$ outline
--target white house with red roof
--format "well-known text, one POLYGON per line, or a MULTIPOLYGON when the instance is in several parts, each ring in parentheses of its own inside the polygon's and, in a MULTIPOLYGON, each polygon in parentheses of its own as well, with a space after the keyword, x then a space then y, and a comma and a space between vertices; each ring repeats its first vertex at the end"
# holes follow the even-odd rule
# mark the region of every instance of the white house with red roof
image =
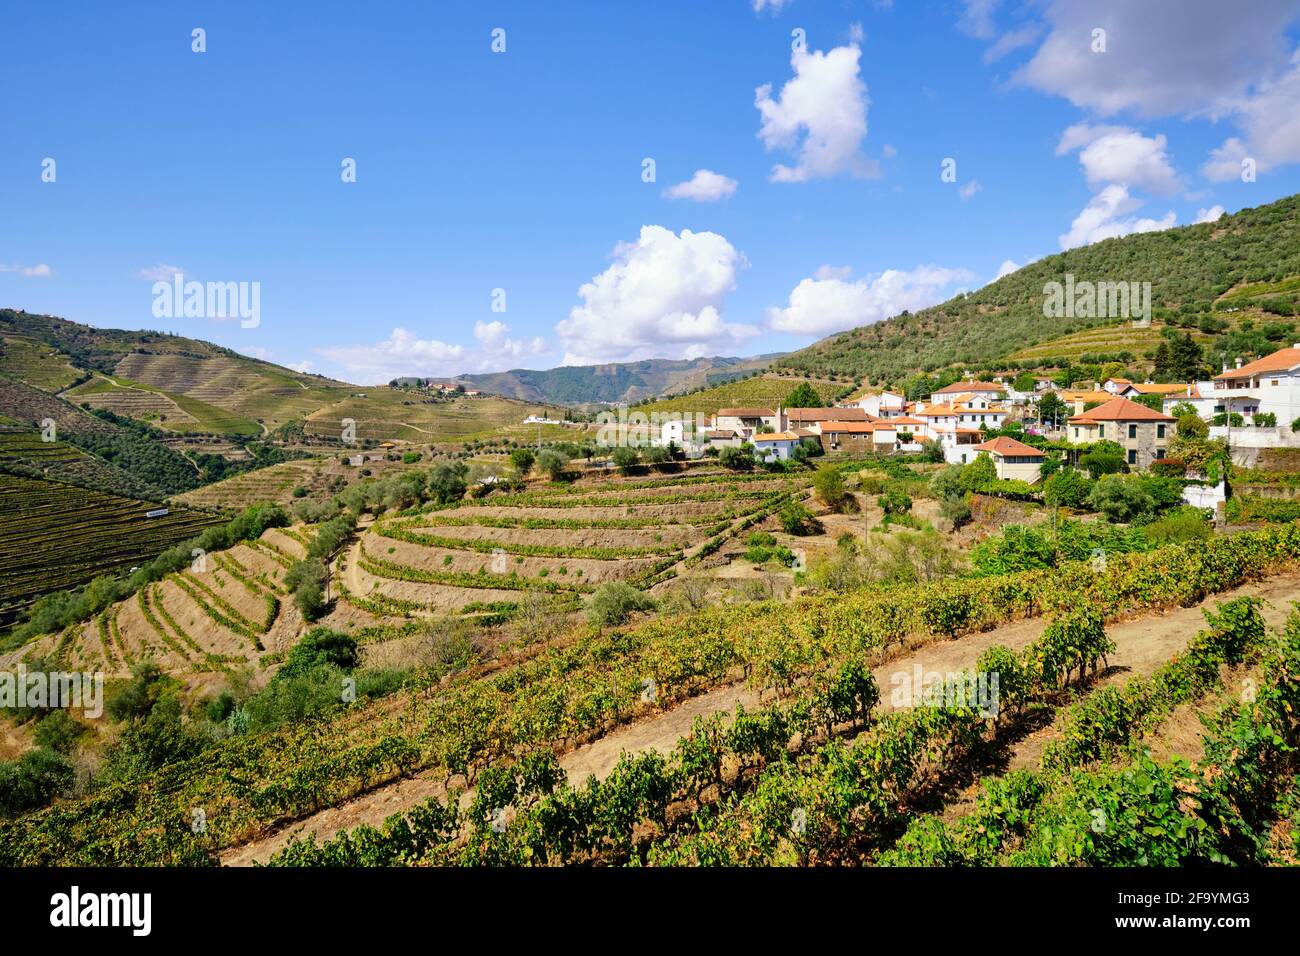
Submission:
MULTIPOLYGON (((1255 360, 1224 371, 1213 378, 1208 397, 1215 400, 1214 413, 1230 411, 1249 417, 1259 413, 1273 413, 1279 426, 1289 426, 1300 414, 1300 343, 1255 360)), ((1200 389, 1200 395, 1205 396, 1206 390, 1200 389)))
POLYGON ((1169 440, 1173 437, 1175 421, 1173 417, 1122 397, 1116 397, 1067 420, 1066 439, 1075 444, 1088 444, 1104 440, 1114 441, 1124 449, 1127 464, 1135 468, 1147 468, 1154 460, 1166 457, 1169 440))
POLYGON ((1020 480, 1033 484, 1037 483, 1041 475, 1041 467, 1045 459, 1045 454, 1038 449, 1005 435, 972 446, 972 451, 977 454, 987 454, 993 461, 998 479, 1005 480, 1020 480))

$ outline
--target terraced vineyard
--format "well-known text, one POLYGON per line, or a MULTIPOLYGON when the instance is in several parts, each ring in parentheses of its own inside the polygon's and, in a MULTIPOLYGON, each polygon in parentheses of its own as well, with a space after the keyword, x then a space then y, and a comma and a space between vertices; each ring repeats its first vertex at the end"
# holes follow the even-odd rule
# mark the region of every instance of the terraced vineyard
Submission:
POLYGON ((79 585, 98 575, 123 570, 144 562, 174 544, 187 539, 219 520, 210 515, 183 509, 172 509, 168 515, 151 518, 146 513, 161 506, 155 503, 107 494, 72 485, 17 476, 0 474, 0 512, 6 517, 0 528, 0 609, 9 610, 26 605, 42 594, 79 585))
MULTIPOLYGON (((776 862, 799 862, 805 848, 828 862, 851 860, 858 832, 874 853, 896 838, 913 802, 956 773, 990 727, 968 708, 924 708, 881 717, 861 662, 896 660, 909 650, 968 638, 1015 621, 1052 616, 1053 622, 1016 660, 1033 675, 1022 701, 1062 705, 1061 689, 1080 685, 1109 650, 1098 623, 1196 603, 1211 595, 1295 566, 1300 554, 1300 529, 1287 526, 1114 558, 1100 572, 1084 560, 1051 570, 723 608, 654 621, 613 633, 592 629, 496 671, 415 688, 391 701, 360 702, 329 718, 217 742, 195 759, 168 764, 147 781, 121 785, 0 824, 0 861, 7 863, 211 863, 219 850, 423 768, 450 787, 454 779, 478 788, 473 810, 464 818, 437 797, 357 842, 335 844, 323 860, 358 862, 447 861, 487 863, 532 862, 623 859, 652 852, 647 839, 662 845, 652 862, 725 862, 761 853, 776 862), (554 756, 604 736, 639 717, 670 711, 690 698, 743 680, 772 704, 730 730, 719 720, 702 724, 670 766, 661 754, 629 759, 588 793, 571 794, 554 771, 554 756), (679 791, 688 812, 711 792, 723 797, 726 814, 688 818, 670 833, 663 811, 679 791), (192 807, 209 807, 207 830, 196 835, 188 823, 192 807), (521 825, 497 828, 495 808, 512 806, 521 825), (839 727, 866 736, 850 747, 841 740, 839 727), (784 747, 801 728, 808 732, 796 751, 784 747), (792 802, 804 815, 791 840, 792 802), (555 833, 550 825, 568 818, 578 825, 555 833), (552 793, 549 815, 532 812, 552 793), (647 677, 654 679, 654 698, 644 696, 647 677), (467 826, 469 842, 455 839, 467 826)), ((1265 672, 1246 720, 1273 723, 1223 766, 1244 767, 1257 755, 1274 782, 1287 782, 1285 746, 1297 742, 1294 634, 1270 654, 1282 664, 1265 672)), ((1200 647, 1229 662, 1261 644, 1251 622, 1233 617, 1200 647)), ((289 862, 321 862, 310 848, 291 854, 289 862)), ((1229 788, 1208 810, 1226 809, 1234 799, 1229 788)), ((1249 826, 1265 818, 1252 810, 1249 826)))
POLYGON ((281 581, 286 567, 303 552, 300 543, 291 535, 269 530, 258 542, 242 544, 204 557, 188 569, 142 587, 135 595, 112 605, 94 619, 40 639, 0 658, 0 667, 14 667, 19 659, 51 658, 75 669, 103 672, 111 676, 127 676, 132 665, 149 659, 170 673, 192 682, 231 672, 236 665, 257 669, 281 657, 296 640, 303 624, 281 581))
POLYGON ((186 394, 168 392, 156 386, 138 383, 126 378, 99 376, 63 394, 70 401, 108 410, 117 414, 151 422, 173 431, 186 432, 194 431, 255 437, 263 431, 257 422, 186 394))
POLYGON ((714 414, 722 407, 761 407, 774 408, 801 383, 806 382, 816 390, 824 402, 829 404, 848 387, 847 383, 817 378, 804 378, 764 375, 726 383, 678 397, 662 399, 636 407, 636 411, 714 414))
POLYGON ((432 507, 385 518, 366 530, 347 554, 338 576, 344 603, 376 620, 446 614, 508 614, 526 593, 545 594, 556 608, 576 608, 582 596, 611 580, 647 588, 675 576, 677 569, 712 551, 728 537, 759 521, 809 485, 807 477, 713 475, 596 482, 462 502, 457 508, 432 507))

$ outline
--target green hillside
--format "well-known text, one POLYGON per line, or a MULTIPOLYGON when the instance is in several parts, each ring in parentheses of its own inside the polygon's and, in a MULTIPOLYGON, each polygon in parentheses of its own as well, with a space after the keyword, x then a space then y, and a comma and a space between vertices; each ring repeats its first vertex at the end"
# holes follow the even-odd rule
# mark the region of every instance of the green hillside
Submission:
MULTIPOLYGON (((1294 196, 1209 223, 1113 239, 1046 257, 976 291, 911 315, 905 312, 886 321, 840 333, 776 361, 774 368, 798 373, 896 383, 910 375, 955 367, 994 370, 1011 354, 1050 356, 1070 353, 1041 346, 1094 327, 1116 325, 1110 318, 1044 317, 1044 286, 1072 274, 1076 281, 1151 282, 1154 326, 1194 329, 1207 335, 1207 364, 1265 353, 1285 341, 1294 327, 1300 272, 1300 197, 1294 196)), ((1138 365, 1148 361, 1144 354, 1131 350, 1138 365)))

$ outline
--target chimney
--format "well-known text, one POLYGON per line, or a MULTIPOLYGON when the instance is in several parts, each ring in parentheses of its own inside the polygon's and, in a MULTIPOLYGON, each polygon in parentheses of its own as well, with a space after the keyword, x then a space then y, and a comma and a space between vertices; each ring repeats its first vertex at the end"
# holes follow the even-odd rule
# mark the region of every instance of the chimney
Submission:
POLYGON ((1236 360, 1236 369, 1240 369, 1242 365, 1242 361, 1240 357, 1239 356, 1236 360))

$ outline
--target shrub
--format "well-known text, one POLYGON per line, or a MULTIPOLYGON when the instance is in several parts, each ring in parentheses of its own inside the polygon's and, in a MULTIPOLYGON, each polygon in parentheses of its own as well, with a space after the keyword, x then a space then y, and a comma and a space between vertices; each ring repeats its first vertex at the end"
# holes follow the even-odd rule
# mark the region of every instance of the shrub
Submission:
POLYGON ((293 488, 292 495, 295 498, 304 498, 308 493, 308 489, 304 486, 300 485, 293 488))
POLYGON ((535 457, 532 450, 526 447, 516 449, 511 452, 509 458, 512 465, 521 475, 526 475, 533 466, 535 461, 535 457))
POLYGON ((614 626, 625 622, 633 612, 651 610, 655 607, 655 601, 648 595, 625 582, 608 582, 599 586, 590 598, 585 611, 588 620, 595 624, 605 626, 614 626))
POLYGON ((818 497, 827 507, 836 512, 843 510, 847 495, 845 489, 843 475, 840 469, 832 465, 827 464, 820 466, 813 479, 813 486, 818 497))
POLYGON ((1257 427, 1276 427, 1277 423, 1277 418, 1276 414, 1271 412, 1261 413, 1256 412, 1252 417, 1253 425, 1257 427))
POLYGON ((806 507, 796 502, 790 502, 783 507, 778 514, 778 520, 783 530, 788 534, 802 536, 818 533, 821 529, 821 525, 806 507))
POLYGON ((1104 475, 1119 473, 1127 468, 1124 451, 1119 444, 1108 440, 1095 442, 1079 459, 1079 465, 1087 471, 1094 480, 1104 475))
POLYGON ((1092 490, 1093 482, 1080 472, 1070 468, 1064 468, 1046 480, 1044 487, 1044 500, 1050 507, 1062 507, 1080 509, 1084 507, 1092 490))
POLYGON ((615 466, 625 475, 632 473, 640 461, 640 455, 636 448, 628 446, 619 446, 613 450, 610 457, 615 466))
POLYGON ((752 453, 752 447, 742 445, 738 447, 732 446, 727 446, 720 449, 718 457, 719 463, 726 468, 736 471, 747 471, 753 468, 755 463, 752 453))
POLYGON ((1209 433, 1209 425, 1198 415, 1194 411, 1177 416, 1176 432, 1179 436, 1188 438, 1203 439, 1207 438, 1209 433))
POLYGON ((293 647, 286 661, 276 673, 276 679, 302 674, 319 664, 324 663, 349 671, 355 668, 359 662, 357 641, 349 635, 322 627, 312 630, 293 647))
POLYGON ((422 454, 414 451, 408 451, 402 454, 402 462, 405 464, 413 464, 419 462, 422 458, 422 454))
POLYGON ((891 487, 878 497, 877 502, 887 516, 901 515, 911 510, 913 502, 910 496, 900 488, 891 487))
POLYGON ((45 805, 56 796, 70 788, 74 777, 73 766, 62 756, 49 748, 41 748, 25 754, 16 761, 0 761, 0 816, 11 817, 45 805))
POLYGON ((1123 476, 1109 473, 1098 480, 1088 498, 1088 503, 1091 508, 1102 513, 1112 522, 1129 522, 1151 514, 1155 507, 1154 499, 1142 483, 1128 480, 1123 476))
POLYGON ((560 481, 564 480, 569 459, 563 452, 553 448, 547 448, 538 454, 536 460, 536 467, 553 481, 560 481))
POLYGON ((77 740, 87 729, 84 725, 72 717, 64 710, 53 710, 37 724, 33 737, 36 744, 62 754, 68 754, 77 740))
POLYGON ((963 490, 968 491, 997 481, 996 467, 990 456, 986 453, 981 452, 974 461, 962 468, 961 481, 963 490))
POLYGON ((463 462, 439 462, 430 471, 427 478, 427 486, 431 499, 441 504, 448 504, 463 499, 467 489, 468 466, 463 462))

